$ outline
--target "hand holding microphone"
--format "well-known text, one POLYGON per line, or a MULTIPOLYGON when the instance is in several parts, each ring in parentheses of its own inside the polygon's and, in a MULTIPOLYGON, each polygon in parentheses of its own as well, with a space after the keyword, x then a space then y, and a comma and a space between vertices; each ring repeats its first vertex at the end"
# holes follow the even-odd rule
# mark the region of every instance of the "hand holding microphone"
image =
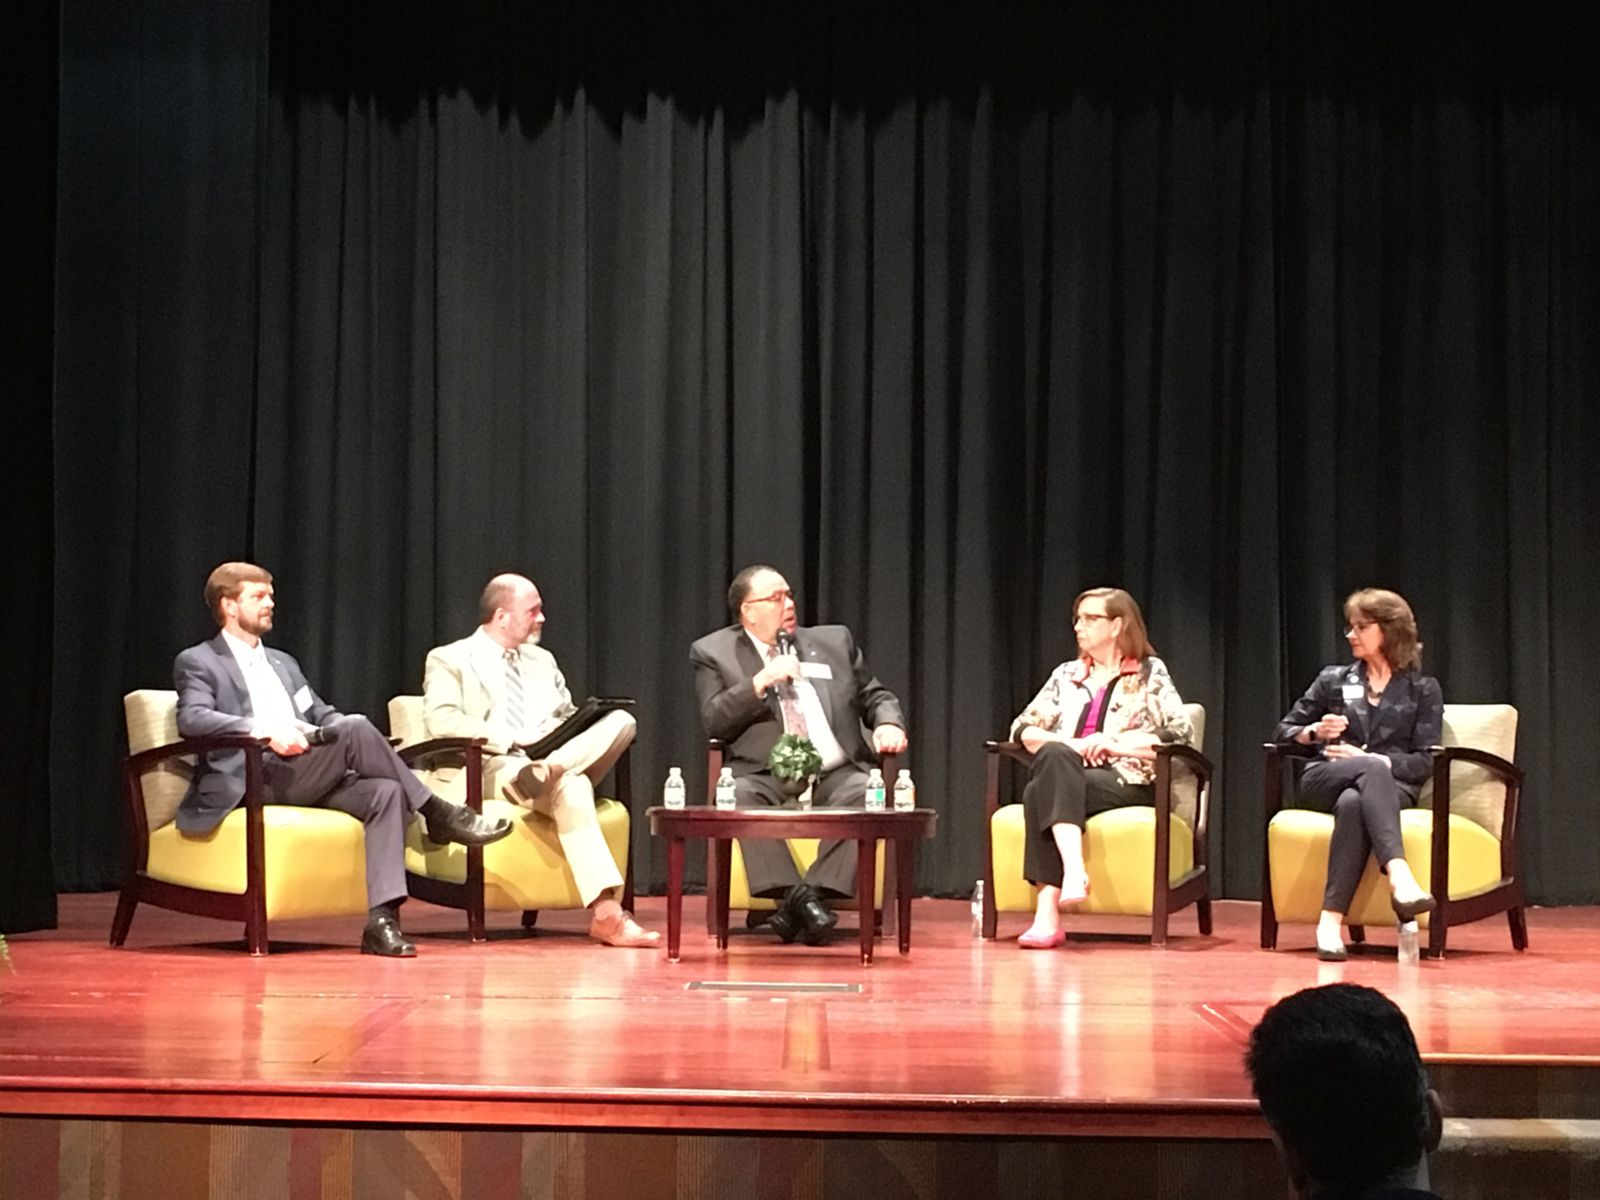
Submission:
POLYGON ((1329 712, 1310 727, 1312 740, 1321 743, 1326 744, 1339 741, 1348 727, 1348 718, 1341 713, 1329 712))
POLYGON ((766 664, 753 680, 756 692, 763 697, 775 689, 783 696, 785 687, 792 687, 792 683, 801 675, 795 638, 785 630, 781 630, 776 635, 775 644, 778 654, 766 664))

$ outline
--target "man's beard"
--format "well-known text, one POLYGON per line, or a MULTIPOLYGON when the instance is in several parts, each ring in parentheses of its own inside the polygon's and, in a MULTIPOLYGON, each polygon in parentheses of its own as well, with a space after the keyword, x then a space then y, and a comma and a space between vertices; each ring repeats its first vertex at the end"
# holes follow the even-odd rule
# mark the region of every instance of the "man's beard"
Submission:
POLYGON ((264 613, 251 622, 241 617, 239 624, 242 631, 258 638, 271 629, 272 625, 272 614, 264 613))

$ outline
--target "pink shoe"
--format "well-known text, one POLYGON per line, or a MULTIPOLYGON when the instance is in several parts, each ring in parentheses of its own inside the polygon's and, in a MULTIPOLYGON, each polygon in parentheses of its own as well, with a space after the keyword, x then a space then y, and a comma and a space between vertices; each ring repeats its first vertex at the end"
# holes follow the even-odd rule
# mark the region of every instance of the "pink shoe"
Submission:
POLYGON ((623 909, 610 921, 594 918, 589 931, 592 938, 610 946, 630 948, 655 946, 660 942, 661 934, 656 931, 647 931, 635 922, 631 914, 623 909))
POLYGON ((1054 949, 1065 943, 1065 932, 1058 930, 1052 934, 1045 934, 1037 933, 1031 928, 1016 938, 1018 946, 1024 949, 1054 949))

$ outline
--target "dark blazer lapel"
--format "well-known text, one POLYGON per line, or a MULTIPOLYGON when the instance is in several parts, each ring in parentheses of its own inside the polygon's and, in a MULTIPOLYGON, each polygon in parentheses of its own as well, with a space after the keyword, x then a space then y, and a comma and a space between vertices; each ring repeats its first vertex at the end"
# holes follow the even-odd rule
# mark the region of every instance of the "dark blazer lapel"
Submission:
POLYGON ((219 632, 207 645, 218 660, 221 671, 233 684, 240 716, 253 717, 253 711, 247 687, 241 669, 230 648, 223 634, 219 632))
POLYGON ((283 686, 286 694, 290 697, 291 709, 297 716, 301 715, 301 710, 295 699, 296 685, 283 656, 271 650, 266 650, 267 659, 283 686))
MULTIPOLYGON (((758 673, 764 665, 762 658, 747 632, 741 626, 734 626, 731 632, 734 640, 733 651, 735 666, 735 678, 742 678, 746 680, 758 673)), ((763 698, 766 707, 777 717, 779 710, 774 692, 763 698)))

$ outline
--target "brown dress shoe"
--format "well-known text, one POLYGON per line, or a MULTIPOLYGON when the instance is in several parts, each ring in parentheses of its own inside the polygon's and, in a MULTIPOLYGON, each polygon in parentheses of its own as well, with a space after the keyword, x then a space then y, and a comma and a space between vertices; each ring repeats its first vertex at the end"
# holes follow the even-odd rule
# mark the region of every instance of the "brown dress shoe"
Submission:
POLYGON ((551 792, 564 774, 566 768, 560 764, 540 760, 530 762, 521 769, 512 781, 503 787, 502 794, 506 799, 523 807, 530 807, 536 801, 543 798, 551 792))
POLYGON ((631 913, 626 910, 622 910, 609 920, 596 917, 591 921, 590 936, 607 945, 618 947, 649 947, 659 944, 661 937, 659 932, 646 930, 635 922, 631 913))

